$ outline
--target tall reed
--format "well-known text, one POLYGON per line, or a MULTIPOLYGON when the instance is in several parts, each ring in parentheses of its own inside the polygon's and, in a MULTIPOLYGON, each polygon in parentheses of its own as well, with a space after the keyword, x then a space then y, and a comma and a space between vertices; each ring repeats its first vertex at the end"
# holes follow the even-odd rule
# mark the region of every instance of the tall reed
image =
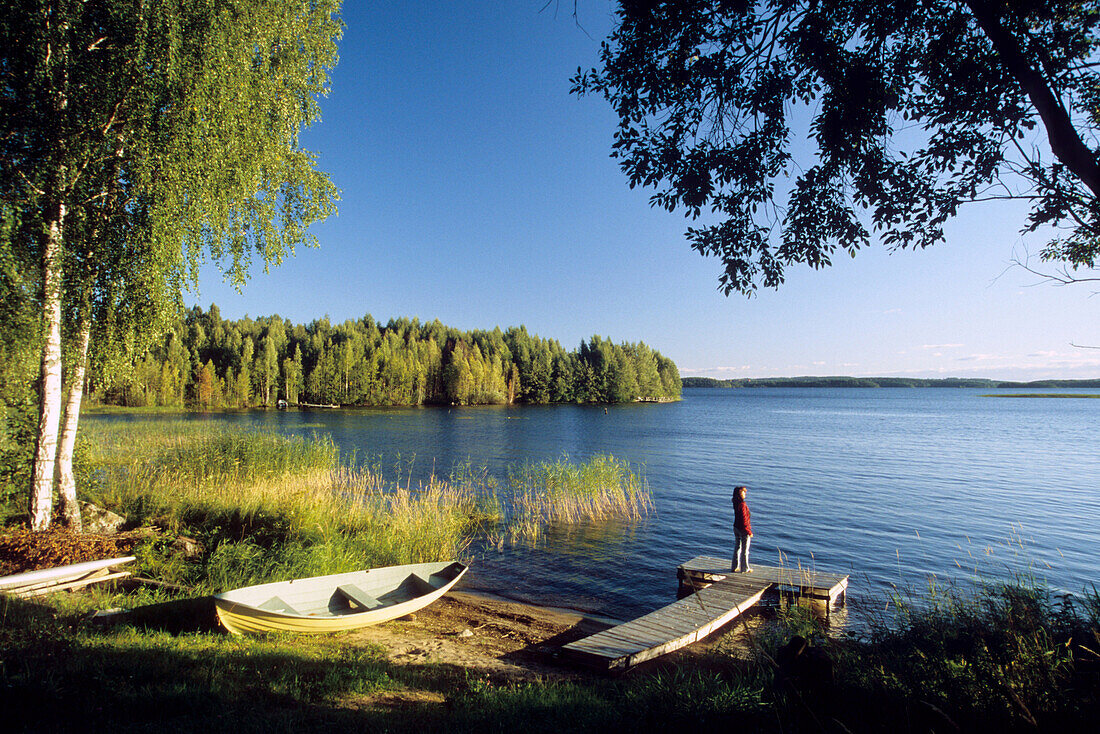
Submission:
POLYGON ((386 480, 380 462, 357 467, 341 464, 338 450, 329 436, 298 437, 240 429, 228 429, 187 421, 112 423, 89 421, 84 458, 88 479, 83 493, 92 501, 120 512, 134 522, 158 525, 171 533, 193 536, 205 549, 199 560, 183 560, 162 542, 140 550, 145 568, 170 581, 220 589, 273 579, 333 573, 371 565, 388 565, 459 557, 476 536, 490 541, 537 542, 549 526, 614 519, 640 519, 653 509, 646 480, 626 462, 601 454, 579 464, 565 459, 510 467, 503 485, 489 471, 466 464, 455 466, 448 477, 414 481, 410 471, 386 480))
POLYGON ((583 463, 571 462, 566 456, 554 462, 527 463, 509 468, 507 479, 509 518, 509 532, 513 538, 531 541, 537 540, 548 525, 556 523, 573 523, 614 518, 638 520, 654 509, 651 494, 645 478, 634 472, 629 463, 609 455, 596 455, 583 463))
POLYGON ((388 483, 371 469, 352 469, 339 464, 337 450, 329 437, 299 438, 250 431, 198 429, 178 423, 125 431, 93 423, 86 458, 93 479, 84 492, 91 500, 124 514, 134 522, 158 525, 173 534, 187 534, 200 542, 204 551, 199 559, 184 560, 166 543, 150 543, 140 551, 143 569, 168 581, 216 590, 279 578, 303 577, 373 566, 457 558, 483 525, 496 521, 494 502, 435 479, 422 485, 388 483))

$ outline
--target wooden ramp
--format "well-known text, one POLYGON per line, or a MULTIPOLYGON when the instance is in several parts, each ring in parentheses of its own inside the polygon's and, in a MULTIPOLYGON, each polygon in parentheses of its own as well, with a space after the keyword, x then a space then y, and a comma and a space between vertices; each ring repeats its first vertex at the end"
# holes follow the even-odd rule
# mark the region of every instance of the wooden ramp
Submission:
POLYGON ((605 669, 625 669, 693 643, 705 637, 757 603, 769 591, 794 590, 814 598, 828 599, 830 604, 842 595, 847 587, 848 577, 843 575, 759 566, 750 574, 734 574, 729 571, 729 561, 711 557, 697 557, 677 568, 682 591, 688 595, 673 603, 639 618, 563 646, 568 655, 588 664, 605 669))

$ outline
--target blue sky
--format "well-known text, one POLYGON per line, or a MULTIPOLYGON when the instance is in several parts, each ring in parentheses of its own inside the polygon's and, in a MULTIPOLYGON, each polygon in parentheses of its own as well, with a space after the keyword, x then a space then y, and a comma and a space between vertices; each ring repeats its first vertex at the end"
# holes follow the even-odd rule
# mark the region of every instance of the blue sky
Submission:
POLYGON ((304 250, 267 274, 257 267, 239 295, 210 267, 205 268, 191 303, 217 304, 227 318, 276 314, 300 323, 326 315, 336 322, 370 313, 380 321, 407 315, 467 329, 525 324, 530 331, 572 347, 596 333, 621 341, 644 341, 676 361, 683 374, 724 378, 800 375, 980 376, 1009 379, 1100 377, 1100 350, 1076 348, 1072 344, 1100 346, 1100 300, 1087 285, 1054 287, 1010 265, 1014 252, 1037 251, 1043 242, 1020 237, 1023 212, 1001 204, 977 205, 949 226, 947 243, 918 253, 871 248, 821 271, 792 269, 784 286, 751 299, 718 293, 719 263, 692 252, 684 237, 689 220, 648 206, 649 191, 631 190, 609 154, 616 119, 604 100, 569 96, 569 79, 579 66, 594 66, 600 42, 612 27, 610 3, 581 3, 581 30, 571 19, 572 2, 540 12, 544 0, 510 2, 365 3, 348 0, 344 13, 345 31, 322 121, 302 136, 341 191, 338 215, 314 227, 320 248, 304 250))

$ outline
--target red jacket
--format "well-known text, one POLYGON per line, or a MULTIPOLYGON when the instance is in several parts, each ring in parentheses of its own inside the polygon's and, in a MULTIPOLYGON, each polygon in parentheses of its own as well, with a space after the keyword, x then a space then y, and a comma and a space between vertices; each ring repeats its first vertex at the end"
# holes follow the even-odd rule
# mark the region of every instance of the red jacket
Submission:
POLYGON ((745 535, 752 535, 751 520, 751 514, 747 502, 738 497, 733 500, 735 515, 735 532, 745 535))

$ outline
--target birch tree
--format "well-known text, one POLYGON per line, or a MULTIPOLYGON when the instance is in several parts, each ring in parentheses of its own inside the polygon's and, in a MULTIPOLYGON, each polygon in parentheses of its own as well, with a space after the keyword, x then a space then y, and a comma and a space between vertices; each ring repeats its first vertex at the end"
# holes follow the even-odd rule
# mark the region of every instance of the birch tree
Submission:
MULTIPOLYGON (((183 286, 195 280, 199 265, 208 258, 219 263, 233 283, 242 284, 255 254, 266 264, 277 264, 298 245, 313 243, 306 226, 334 211, 335 189, 297 140, 300 129, 314 121, 336 54, 338 0, 8 0, 0 11, 0 186, 5 206, 19 212, 21 227, 10 236, 17 247, 34 253, 38 271, 42 345, 38 427, 30 503, 32 528, 50 525, 62 400, 62 316, 67 307, 75 318, 73 365, 67 411, 71 418, 61 454, 61 475, 71 474, 71 439, 75 440, 84 365, 90 346, 108 353, 120 345, 93 342, 94 322, 108 309, 123 322, 125 313, 150 315, 128 307, 127 299, 143 287, 154 315, 177 308, 183 286)), ((143 317, 123 329, 132 343, 154 332, 156 320, 143 317)))

